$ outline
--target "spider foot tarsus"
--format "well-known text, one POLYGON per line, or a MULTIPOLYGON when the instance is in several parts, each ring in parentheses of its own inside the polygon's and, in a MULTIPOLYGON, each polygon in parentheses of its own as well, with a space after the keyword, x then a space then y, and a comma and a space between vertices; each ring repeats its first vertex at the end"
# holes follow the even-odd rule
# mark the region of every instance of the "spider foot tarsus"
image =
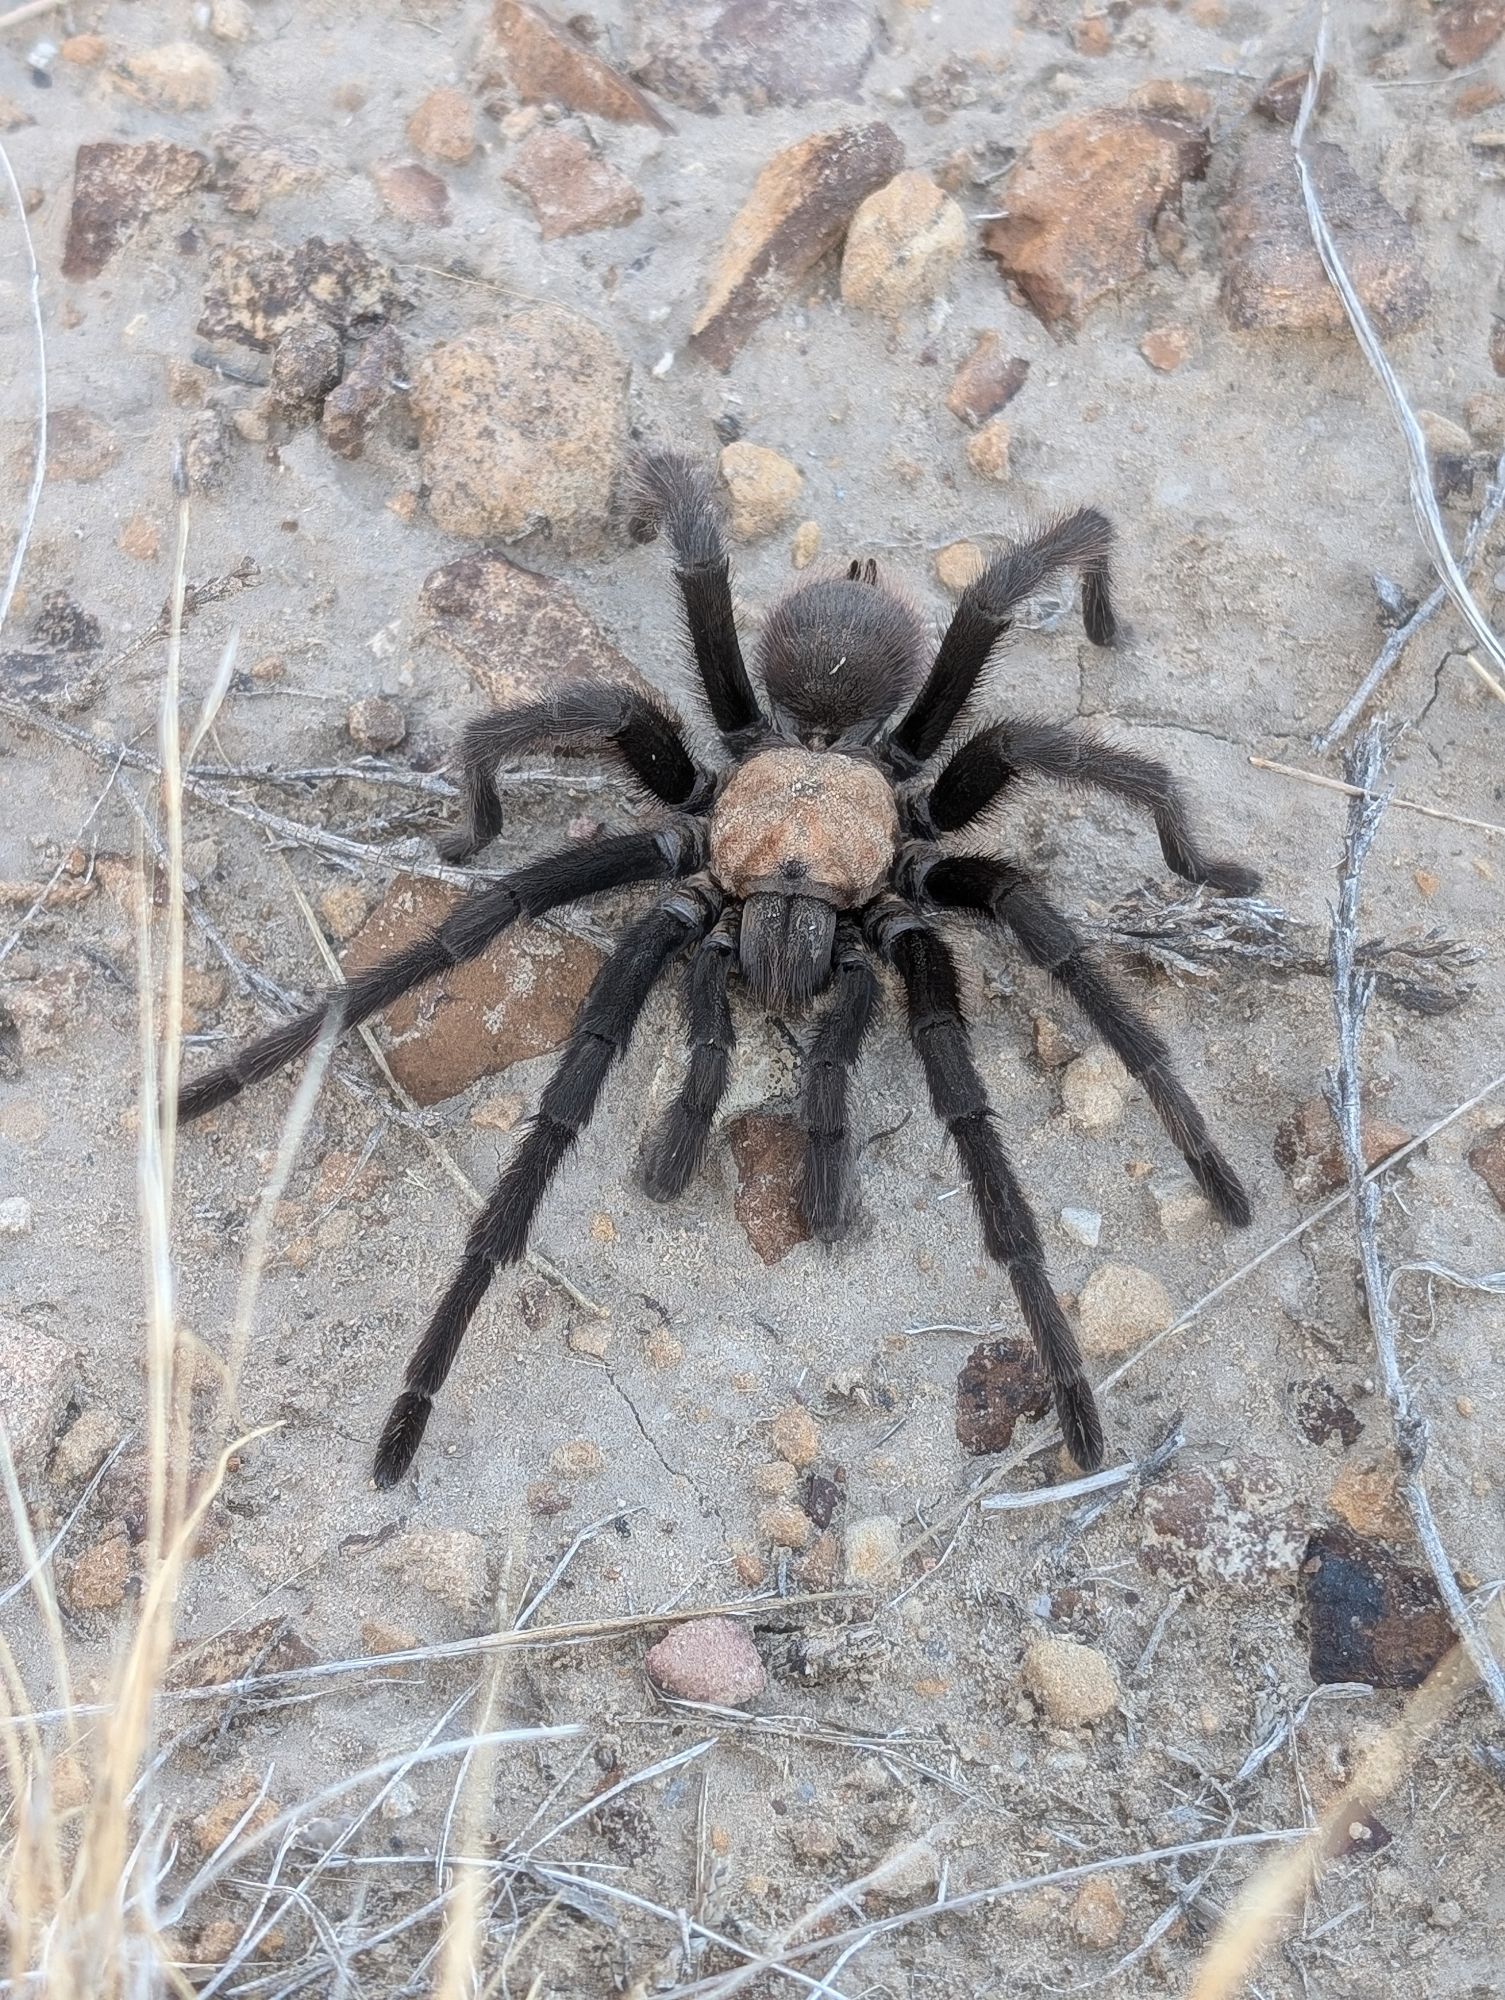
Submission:
POLYGON ((379 1489, 386 1490, 396 1485, 409 1469, 424 1435, 433 1407, 432 1398, 411 1390, 404 1390, 396 1399, 382 1431, 373 1465, 373 1481, 379 1489))

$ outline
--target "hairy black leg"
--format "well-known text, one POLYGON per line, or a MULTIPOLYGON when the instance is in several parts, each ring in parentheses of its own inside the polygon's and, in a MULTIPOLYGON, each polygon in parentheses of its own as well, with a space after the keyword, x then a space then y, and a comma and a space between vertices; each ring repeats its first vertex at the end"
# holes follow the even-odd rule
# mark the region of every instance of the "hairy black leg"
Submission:
POLYGON ((696 811, 710 799, 714 778, 696 765, 687 745, 681 720, 670 707, 639 688, 617 683, 587 681, 570 686, 543 700, 481 716, 467 726, 462 740, 461 763, 465 808, 465 821, 437 844, 448 860, 467 861, 502 830, 502 808, 493 772, 502 759, 537 745, 611 746, 651 796, 671 807, 696 811))
POLYGON ((854 1166, 848 1118, 848 1084, 877 1005, 879 983, 856 924, 845 920, 838 927, 835 948, 834 998, 818 1029, 807 1055, 800 1114, 807 1137, 799 1187, 800 1207, 815 1237, 834 1242, 850 1227, 854 1204, 854 1166))
POLYGON ((1098 645, 1111 644, 1117 630, 1112 610, 1109 558, 1114 536, 1110 522, 1096 509, 1081 509, 1050 524, 1027 541, 1012 544, 995 556, 979 578, 964 591, 923 687, 885 745, 889 762, 902 775, 911 775, 939 749, 975 688, 997 640, 1010 628, 1017 604, 1041 588, 1056 570, 1073 565, 1081 571, 1083 616, 1088 638, 1098 645))
POLYGON ((704 1162, 716 1113, 728 1087, 735 1034, 727 988, 737 949, 738 910, 729 908, 689 961, 686 973, 686 1028, 691 1057, 679 1092, 643 1148, 642 1168, 645 1187, 651 1197, 664 1202, 680 1195, 704 1162))
POLYGON ((1150 812, 1167 866, 1184 879, 1238 895, 1253 894, 1259 886, 1259 874, 1239 863, 1206 857, 1193 833, 1177 782, 1164 764, 1102 740, 1088 730, 1017 717, 990 725, 961 745, 940 772, 926 804, 934 832, 952 832, 973 822, 1019 777, 1038 775, 1067 784, 1101 789, 1150 812))
POLYGON ((644 454, 634 465, 631 498, 631 528, 636 540, 651 540, 663 528, 675 553, 675 569, 700 677, 716 726, 725 738, 753 737, 768 726, 745 666, 733 614, 729 562, 718 505, 704 469, 679 453, 657 451, 644 454))
POLYGON ((972 1057, 969 1034, 962 1011, 955 959, 945 941, 904 905, 892 901, 878 906, 869 921, 869 937, 898 972, 905 989, 911 1042, 922 1065, 935 1115, 946 1126, 966 1169, 986 1248, 1005 1269, 1050 1384, 1065 1442, 1078 1464, 1091 1471, 1101 1463, 1103 1448, 1101 1422, 1074 1333, 1055 1296, 1034 1215, 999 1142, 994 1113, 972 1057))
POLYGON ((1248 1194, 1230 1163, 1211 1139, 1204 1120, 1176 1076, 1169 1047, 1117 987, 1066 918, 1008 864, 980 857, 949 857, 934 863, 923 876, 923 894, 941 906, 988 914, 1011 930, 1028 957, 1058 982, 1128 1070, 1141 1084, 1201 1190, 1224 1220, 1240 1228, 1249 1224, 1252 1212, 1248 1194))
POLYGON ((435 1397, 449 1373, 466 1330, 498 1269, 521 1260, 535 1216, 556 1171, 592 1117, 609 1070, 624 1053, 648 996, 675 952, 710 928, 720 902, 714 893, 687 887, 671 895, 630 927, 594 981, 560 1060, 541 1097, 539 1109, 469 1233, 463 1259, 407 1366, 404 1388, 394 1402, 379 1441, 373 1471, 378 1487, 391 1487, 408 1468, 422 1438, 435 1397))
POLYGON ((512 923, 621 885, 687 874, 700 865, 704 834, 697 823, 680 821, 658 831, 604 838, 550 854, 473 893, 435 928, 327 994, 314 1006, 245 1047, 230 1062, 183 1087, 177 1113, 184 1122, 200 1116, 270 1076, 313 1044, 327 1020, 335 1019, 341 1033, 388 1006, 413 987, 475 957, 512 923))

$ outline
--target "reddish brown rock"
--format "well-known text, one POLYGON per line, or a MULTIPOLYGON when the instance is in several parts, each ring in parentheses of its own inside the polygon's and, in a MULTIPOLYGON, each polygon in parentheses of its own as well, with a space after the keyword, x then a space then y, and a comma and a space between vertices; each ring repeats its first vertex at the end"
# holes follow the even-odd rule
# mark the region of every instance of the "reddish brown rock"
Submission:
POLYGON ((900 173, 861 203, 848 227, 841 265, 841 294, 846 305, 893 319, 932 300, 943 291, 967 244, 967 221, 959 204, 927 175, 913 170, 900 173))
POLYGON ((286 1614, 274 1613, 251 1624, 233 1627, 205 1640, 183 1640, 174 1650, 169 1682, 176 1687, 221 1687, 250 1676, 291 1671, 317 1663, 318 1655, 298 1631, 286 1614))
MULTIPOLYGON (((1254 109, 1273 123, 1293 127, 1298 115, 1310 73, 1310 62, 1302 61, 1280 66, 1268 76, 1255 100, 1254 109)), ((1330 67, 1325 67, 1318 95, 1318 109, 1324 106, 1330 97, 1334 73, 1330 67)))
POLYGON ((406 396, 406 356, 403 342, 391 327, 383 328, 363 344, 354 363, 324 399, 320 421, 321 436, 330 449, 350 460, 359 459, 383 415, 406 396))
POLYGON ((976 428, 1002 409, 1023 387, 1031 367, 1027 359, 1007 354, 1000 336, 992 330, 980 335, 972 351, 958 368, 945 404, 949 411, 965 423, 976 428))
POLYGON ((123 1523, 117 1522, 80 1554, 67 1571, 65 1588, 68 1605, 75 1611, 99 1611, 115 1609, 123 1602, 133 1567, 131 1545, 123 1523))
POLYGON ((1310 1673, 1316 1683, 1359 1682, 1384 1689, 1417 1687, 1452 1647, 1455 1637, 1433 1579, 1426 1571, 1401 1565, 1384 1546, 1341 1526, 1311 1536, 1301 1570, 1301 1594, 1308 1635, 1310 1673))
MULTIPOLYGON (((1342 331, 1349 326, 1343 304, 1327 277, 1312 241, 1288 139, 1277 132, 1250 132, 1223 208, 1223 307, 1232 325, 1245 330, 1342 331)), ((1378 330, 1388 336, 1406 331, 1420 320, 1431 295, 1411 226, 1383 197, 1360 182, 1340 148, 1317 141, 1308 148, 1310 167, 1331 232, 1353 284, 1378 330)))
POLYGON ((1141 340, 1139 350, 1144 359, 1158 372, 1169 373, 1179 368, 1191 354, 1194 344, 1194 335, 1189 327, 1182 325, 1171 325, 1149 330, 1141 340))
POLYGON ((1295 1584, 1308 1533, 1291 1504, 1291 1496, 1277 1470, 1263 1458, 1226 1460, 1215 1468, 1190 1468, 1173 1472, 1146 1488, 1139 1505, 1143 1531, 1139 1558, 1147 1569, 1175 1583, 1253 1588, 1269 1582, 1295 1584))
POLYGON ((691 329, 691 346, 716 367, 725 371, 760 322, 775 310, 819 259, 834 247, 862 201, 893 178, 903 163, 902 145, 887 124, 877 123, 819 133, 782 149, 762 170, 749 197, 733 221, 711 279, 707 300, 691 329))
POLYGON ((537 129, 514 151, 503 177, 527 196, 537 215, 544 240, 624 225, 642 213, 642 197, 631 181, 600 154, 587 137, 561 124, 537 129))
POLYGON ((229 340, 260 349, 271 348, 292 324, 317 316, 343 334, 372 331, 410 308, 392 270, 352 240, 332 243, 313 237, 293 250, 268 238, 222 238, 212 245, 198 332, 210 340, 229 340))
MULTIPOLYGON (((1346 1174, 1343 1151, 1330 1106, 1323 1096, 1306 1100, 1277 1127, 1273 1150, 1276 1162, 1288 1175, 1294 1192, 1306 1198, 1333 1193, 1345 1184, 1346 1174)), ((1365 1114, 1361 1130, 1366 1169, 1375 1166, 1410 1140, 1411 1134, 1394 1123, 1365 1114)))
POLYGON ((873 55, 872 10, 865 0, 659 0, 646 14, 632 63, 633 73, 649 88, 692 111, 713 113, 735 97, 749 110, 854 96, 873 55))
POLYGON ((530 305, 433 348, 416 366, 411 395, 431 516, 445 532, 510 540, 545 532, 560 547, 574 550, 600 543, 625 454, 627 363, 619 348, 597 326, 555 305, 530 305))
POLYGON ((442 226, 451 220, 449 190, 444 180, 430 169, 416 162, 408 161, 376 165, 371 169, 372 179, 385 207, 397 219, 416 224, 442 226))
POLYGON ((419 605, 440 639, 463 659, 495 703, 505 705, 536 698, 569 681, 602 677, 644 685, 633 667, 594 624, 564 585, 521 568, 498 553, 489 552, 461 558, 430 573, 424 584, 419 605))
POLYGON ((205 154, 160 140, 137 143, 100 142, 79 147, 75 163, 73 195, 62 265, 63 276, 83 280, 97 276, 120 247, 149 217, 168 210, 205 180, 211 165, 205 154))
POLYGON ((319 319, 295 323, 281 336, 273 352, 265 409, 269 420, 295 430, 317 422, 328 394, 339 381, 343 362, 343 344, 337 331, 319 319))
MULTIPOLYGON (((505 933, 484 955, 395 1003, 384 1015, 386 1057, 398 1081, 419 1104, 432 1104, 462 1091, 481 1078, 559 1048, 566 1038, 604 955, 586 942, 537 927, 505 933)), ((462 899, 460 893, 423 878, 401 877, 352 940, 342 960, 348 974, 362 970, 436 925, 462 899)))
POLYGON ((48 413, 46 474, 49 479, 92 484, 118 460, 120 448, 116 433, 99 418, 79 405, 53 407, 48 413))
POLYGON ((1501 1209, 1505 1211, 1505 1125, 1501 1125, 1486 1134, 1477 1145, 1472 1148, 1468 1156, 1470 1166, 1485 1184, 1501 1209))
POLYGON ((406 136, 417 152, 446 163, 463 164, 471 158, 476 148, 473 110, 469 99, 460 91, 451 87, 441 87, 428 92, 407 121, 406 136))
POLYGON ((1435 25, 1438 60, 1448 67, 1463 68, 1484 57, 1505 35, 1505 0, 1457 0, 1438 15, 1435 25))
POLYGON ((1185 181, 1203 177, 1211 153, 1206 129, 1124 108, 1077 113, 1036 133, 1005 187, 1006 217, 987 224, 982 243, 1047 324, 1078 327, 1098 301, 1140 277, 1149 267, 1151 231, 1162 211, 1178 206, 1185 181))
POLYGON ((798 1206, 795 1193, 804 1152, 805 1134, 795 1118, 753 1111, 731 1121, 728 1132, 739 1181, 733 1211, 754 1251, 765 1264, 775 1264, 811 1234, 798 1206))
POLYGON ((1050 1391, 1042 1376, 1031 1345, 1025 1341, 1009 1339, 977 1345, 964 1365, 957 1380, 955 1426, 958 1441, 969 1454, 980 1455, 1004 1452, 1011 1445, 1017 1423, 1023 1417, 1036 1419, 1047 1415, 1051 1407, 1050 1391))
POLYGON ((506 72, 518 96, 526 103, 560 103, 568 109, 622 123, 646 124, 668 132, 672 127, 641 90, 596 54, 567 27, 525 0, 494 0, 491 28, 506 72))
POLYGON ((644 1655, 644 1666, 652 1681, 666 1694, 679 1699, 738 1707, 760 1695, 767 1685, 767 1674, 755 1645, 741 1622, 723 1617, 691 1619, 675 1626, 644 1655))

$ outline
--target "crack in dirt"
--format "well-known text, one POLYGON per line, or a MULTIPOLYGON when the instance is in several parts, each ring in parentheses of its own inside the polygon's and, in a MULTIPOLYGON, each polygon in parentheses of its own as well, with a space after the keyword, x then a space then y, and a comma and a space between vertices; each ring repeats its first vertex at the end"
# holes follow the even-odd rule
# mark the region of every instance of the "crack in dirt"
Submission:
POLYGON ((609 1363, 603 1358, 602 1366, 607 1380, 629 1410, 641 1435, 670 1478, 683 1480, 695 1494, 703 1516, 715 1520, 725 1534, 730 1535, 727 1523, 719 1509, 710 1503, 685 1467, 672 1464, 647 1426, 636 1403, 609 1363))

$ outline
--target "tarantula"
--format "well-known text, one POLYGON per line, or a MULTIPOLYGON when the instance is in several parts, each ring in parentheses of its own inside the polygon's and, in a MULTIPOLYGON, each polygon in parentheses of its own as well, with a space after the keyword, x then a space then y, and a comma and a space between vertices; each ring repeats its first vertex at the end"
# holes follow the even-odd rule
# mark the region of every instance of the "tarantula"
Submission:
POLYGON ((728 987, 737 973, 765 1006, 795 1010, 830 992, 809 1044, 800 1112, 807 1139, 798 1195, 813 1235, 836 1240, 852 1221, 855 1177, 848 1084, 879 1000, 879 965, 897 973, 932 1106, 961 1154, 988 1254, 1004 1267, 1048 1378, 1067 1447, 1084 1468, 1101 1464, 1103 1432, 1079 1348, 1050 1281, 1036 1220, 1009 1162, 971 1048, 955 957, 939 921, 952 914, 999 924, 1056 980, 1143 1087, 1199 1186, 1227 1223, 1247 1225, 1250 1199, 1174 1073, 1166 1044, 1121 994, 1070 924, 1012 861, 944 848, 943 838, 972 829, 1027 776, 1098 787, 1150 811, 1167 865, 1187 881, 1242 895, 1258 887, 1252 870, 1203 855, 1167 769, 1080 729, 1021 718, 995 719, 964 739, 933 776, 921 776, 969 705, 1018 604, 1065 566, 1080 572, 1085 632, 1100 647, 1115 639, 1109 564, 1113 528, 1099 511, 1083 508, 1004 548, 964 592, 927 672, 925 634, 915 609, 881 584, 872 560, 797 586, 769 613, 750 675, 735 626, 727 549, 708 477, 689 459, 657 451, 636 467, 631 530, 643 542, 666 529, 703 694, 727 757, 715 771, 696 762, 677 712, 637 686, 593 681, 473 721, 463 736, 464 825, 440 844, 448 859, 469 859, 502 831, 498 761, 529 746, 569 744, 610 750, 662 811, 655 826, 575 842, 476 890, 440 924, 182 1090, 179 1116, 194 1119, 277 1071, 318 1039, 362 1022, 415 986, 481 954, 509 925, 611 889, 652 880, 672 885, 627 930, 599 973, 533 1118, 469 1234, 463 1258, 413 1354, 374 1456, 375 1483, 390 1488, 409 1468, 464 1334, 498 1269, 521 1260, 545 1190, 585 1127, 657 981, 684 956, 689 1057, 681 1089, 644 1149, 645 1187, 659 1200, 679 1195, 703 1161, 735 1047, 728 987))

